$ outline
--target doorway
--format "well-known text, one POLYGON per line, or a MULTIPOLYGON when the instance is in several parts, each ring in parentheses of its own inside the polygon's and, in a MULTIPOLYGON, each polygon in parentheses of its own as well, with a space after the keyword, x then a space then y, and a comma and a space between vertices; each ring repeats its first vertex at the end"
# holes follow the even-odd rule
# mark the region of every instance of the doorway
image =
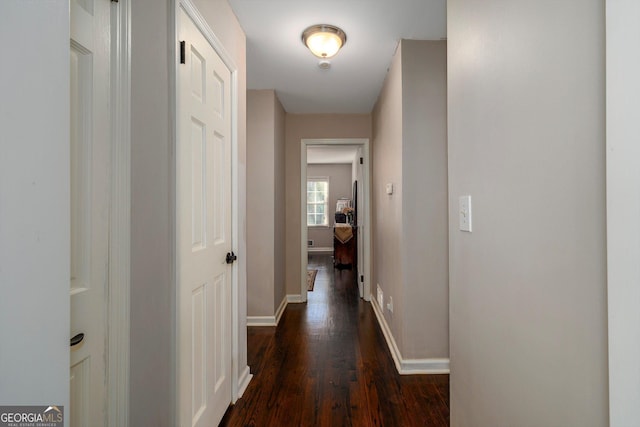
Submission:
MULTIPOLYGON (((367 301, 370 301, 370 217, 370 152, 368 139, 357 139, 303 139, 301 150, 301 238, 300 246, 301 254, 301 291, 302 301, 307 301, 307 276, 309 249, 309 239, 307 205, 308 155, 308 149, 331 148, 336 149, 354 147, 353 172, 350 188, 355 182, 355 189, 348 191, 351 198, 351 206, 356 208, 356 219, 354 220, 357 243, 357 265, 351 266, 358 271, 358 278, 359 296, 367 301), (356 194, 355 201, 352 195, 356 194)), ((326 227, 332 228, 335 220, 333 216, 336 206, 327 205, 327 222, 326 227)), ((326 245, 323 250, 328 250, 326 245)))

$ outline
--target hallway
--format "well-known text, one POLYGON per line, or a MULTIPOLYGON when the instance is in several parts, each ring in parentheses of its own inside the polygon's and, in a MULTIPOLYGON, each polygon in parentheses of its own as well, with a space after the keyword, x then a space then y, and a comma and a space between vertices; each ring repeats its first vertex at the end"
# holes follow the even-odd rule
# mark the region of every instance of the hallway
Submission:
POLYGON ((254 377, 242 398, 227 411, 220 425, 234 426, 447 426, 449 422, 449 375, 422 375, 400 376, 396 370, 371 306, 358 298, 357 285, 352 271, 334 269, 330 255, 312 255, 309 260, 309 269, 318 269, 314 290, 308 293, 308 304, 289 304, 278 327, 248 327, 248 361, 254 377))

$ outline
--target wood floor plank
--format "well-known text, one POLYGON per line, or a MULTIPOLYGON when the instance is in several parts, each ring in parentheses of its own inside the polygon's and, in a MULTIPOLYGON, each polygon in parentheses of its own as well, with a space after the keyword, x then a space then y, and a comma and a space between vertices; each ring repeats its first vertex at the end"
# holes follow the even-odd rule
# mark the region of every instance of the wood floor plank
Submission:
POLYGON ((248 327, 248 363, 254 376, 242 398, 228 409, 220 426, 368 426, 449 426, 449 375, 420 375, 402 376, 398 374, 370 304, 359 299, 355 271, 334 269, 330 256, 315 255, 310 259, 309 268, 318 269, 314 290, 309 295, 307 304, 289 304, 277 327, 248 327))

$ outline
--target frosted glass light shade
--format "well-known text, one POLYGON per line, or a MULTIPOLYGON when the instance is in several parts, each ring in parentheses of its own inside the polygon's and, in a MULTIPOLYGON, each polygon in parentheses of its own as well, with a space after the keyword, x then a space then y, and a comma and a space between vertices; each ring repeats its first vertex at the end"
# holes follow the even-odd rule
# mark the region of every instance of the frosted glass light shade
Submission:
POLYGON ((302 33, 302 41, 314 55, 320 58, 330 58, 334 56, 346 42, 346 34, 338 27, 322 24, 324 25, 315 25, 308 28, 302 33))

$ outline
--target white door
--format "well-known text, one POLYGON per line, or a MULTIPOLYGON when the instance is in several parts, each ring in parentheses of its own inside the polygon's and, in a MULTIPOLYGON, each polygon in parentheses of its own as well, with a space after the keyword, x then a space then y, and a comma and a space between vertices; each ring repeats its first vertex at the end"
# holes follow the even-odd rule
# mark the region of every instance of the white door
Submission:
POLYGON ((179 41, 184 41, 185 63, 178 66, 178 96, 177 187, 177 246, 178 308, 179 420, 181 426, 214 426, 218 424, 231 401, 231 264, 226 263, 226 254, 232 251, 231 226, 231 135, 230 72, 209 43, 182 9, 178 33, 179 41))
POLYGON ((71 21, 70 72, 70 124, 71 258, 70 272, 71 336, 76 338, 76 344, 71 346, 70 359, 70 423, 71 427, 98 426, 105 424, 106 380, 106 345, 106 299, 108 283, 108 252, 111 154, 110 145, 109 73, 110 67, 110 0, 70 0, 71 21))

